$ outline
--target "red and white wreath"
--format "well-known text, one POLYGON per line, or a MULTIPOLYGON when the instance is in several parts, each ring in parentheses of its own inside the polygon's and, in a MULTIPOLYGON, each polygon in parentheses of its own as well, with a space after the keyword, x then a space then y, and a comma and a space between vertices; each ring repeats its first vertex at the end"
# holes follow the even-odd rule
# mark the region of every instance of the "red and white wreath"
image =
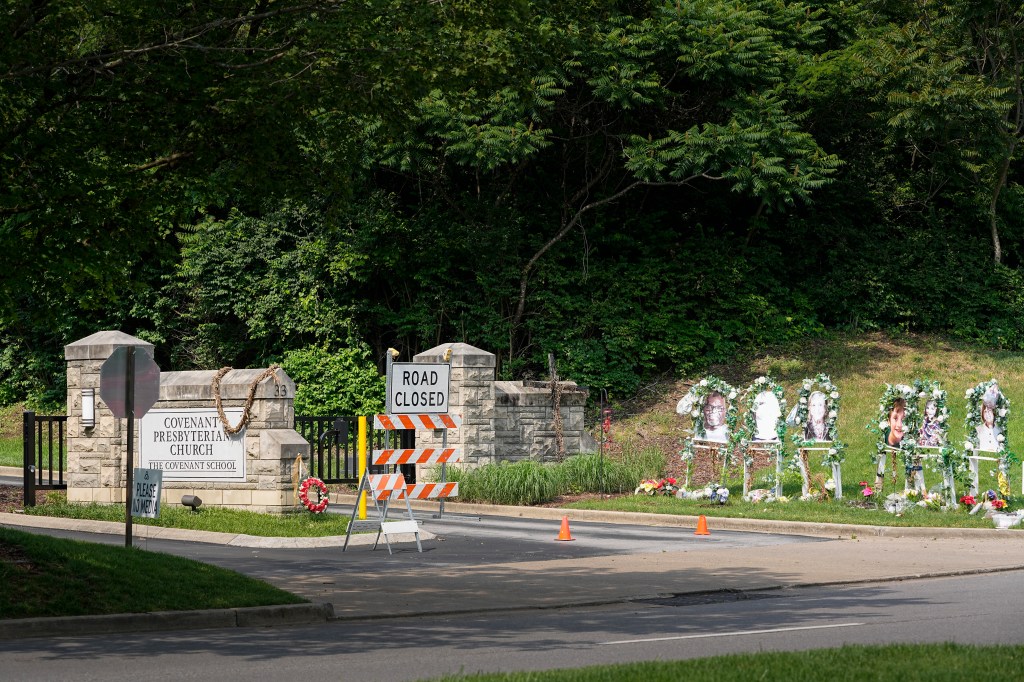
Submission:
POLYGON ((308 510, 315 514, 321 513, 328 507, 328 489, 325 483, 317 477, 309 477, 302 481, 299 487, 299 499, 308 510), (311 490, 315 492, 316 502, 311 497, 311 490))

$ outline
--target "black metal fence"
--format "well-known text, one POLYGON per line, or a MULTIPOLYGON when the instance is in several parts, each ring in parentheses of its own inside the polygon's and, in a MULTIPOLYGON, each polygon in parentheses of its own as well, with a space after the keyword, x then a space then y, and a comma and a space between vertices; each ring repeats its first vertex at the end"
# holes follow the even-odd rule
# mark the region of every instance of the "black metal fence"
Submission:
MULTIPOLYGON (((327 483, 358 483, 358 416, 296 416, 294 428, 311 446, 311 474, 327 483)), ((393 437, 390 443, 386 443, 387 431, 372 429, 372 417, 368 417, 368 431, 367 456, 369 460, 371 450, 392 447, 410 448, 415 446, 415 431, 400 431, 398 439, 393 437)), ((415 482, 414 467, 402 468, 408 482, 415 482)), ((381 473, 386 467, 369 467, 372 473, 381 473)))
POLYGON ((37 416, 33 411, 25 411, 23 417, 23 445, 24 449, 23 492, 24 498, 23 503, 26 507, 35 506, 36 490, 67 490, 67 484, 63 475, 66 465, 65 426, 68 416, 37 416))

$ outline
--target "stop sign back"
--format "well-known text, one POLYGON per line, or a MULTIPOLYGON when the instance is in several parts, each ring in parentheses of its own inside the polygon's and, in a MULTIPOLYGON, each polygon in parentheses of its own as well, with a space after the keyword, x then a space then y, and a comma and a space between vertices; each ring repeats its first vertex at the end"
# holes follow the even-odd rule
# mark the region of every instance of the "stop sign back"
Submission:
POLYGON ((160 378, 160 369, 153 359, 144 351, 132 346, 121 346, 116 349, 103 364, 100 371, 100 397, 116 417, 127 418, 129 412, 126 403, 127 384, 129 380, 128 371, 128 355, 132 352, 134 369, 131 377, 134 383, 133 416, 138 419, 151 409, 159 398, 160 378))

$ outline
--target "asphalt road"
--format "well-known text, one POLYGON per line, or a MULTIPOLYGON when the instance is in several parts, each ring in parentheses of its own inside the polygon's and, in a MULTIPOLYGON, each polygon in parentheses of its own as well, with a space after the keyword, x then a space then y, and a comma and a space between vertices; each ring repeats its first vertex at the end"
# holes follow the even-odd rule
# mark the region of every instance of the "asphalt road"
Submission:
POLYGON ((1024 639, 1024 600, 1019 589, 1024 572, 1015 572, 865 585, 787 589, 746 594, 695 595, 660 601, 644 601, 596 607, 340 622, 314 627, 215 630, 112 636, 87 636, 0 642, 0 668, 4 679, 31 681, 61 679, 117 681, 218 680, 222 682, 297 679, 384 681, 421 680, 458 672, 533 670, 646 660, 676 660, 728 653, 810 649, 855 644, 948 641, 973 644, 1021 644, 1024 639))
MULTIPOLYGON (((696 536, 691 528, 670 528, 608 523, 576 522, 571 524, 572 542, 556 541, 561 523, 552 520, 447 514, 440 520, 428 514, 416 513, 422 528, 437 537, 422 542, 423 552, 418 552, 415 543, 405 542, 393 545, 393 555, 389 553, 382 539, 376 550, 370 545, 350 546, 344 553, 340 547, 293 549, 256 548, 134 537, 134 543, 138 548, 181 556, 221 566, 263 579, 273 580, 283 574, 314 573, 344 573, 354 569, 364 573, 402 572, 411 567, 470 567, 485 563, 513 563, 648 553, 654 551, 713 551, 717 549, 747 548, 755 552, 758 547, 813 544, 824 540, 806 536, 716 530, 711 536, 696 536)), ((34 532, 107 544, 124 545, 124 536, 51 529, 33 529, 34 532)))

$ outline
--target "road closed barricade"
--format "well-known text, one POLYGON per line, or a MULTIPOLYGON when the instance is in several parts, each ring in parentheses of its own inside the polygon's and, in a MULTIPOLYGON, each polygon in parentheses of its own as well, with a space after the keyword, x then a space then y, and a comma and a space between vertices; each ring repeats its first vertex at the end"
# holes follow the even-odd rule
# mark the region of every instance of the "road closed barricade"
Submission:
POLYGON ((439 483, 409 484, 406 491, 407 497, 413 499, 437 499, 442 503, 441 511, 443 515, 443 502, 445 498, 458 496, 459 487, 457 482, 446 482, 446 464, 462 462, 462 449, 447 447, 447 430, 459 428, 462 422, 461 416, 446 414, 400 414, 398 415, 376 415, 374 421, 374 428, 385 430, 417 429, 426 430, 444 430, 442 448, 400 449, 373 450, 371 462, 376 466, 401 465, 440 465, 440 479, 439 483))

